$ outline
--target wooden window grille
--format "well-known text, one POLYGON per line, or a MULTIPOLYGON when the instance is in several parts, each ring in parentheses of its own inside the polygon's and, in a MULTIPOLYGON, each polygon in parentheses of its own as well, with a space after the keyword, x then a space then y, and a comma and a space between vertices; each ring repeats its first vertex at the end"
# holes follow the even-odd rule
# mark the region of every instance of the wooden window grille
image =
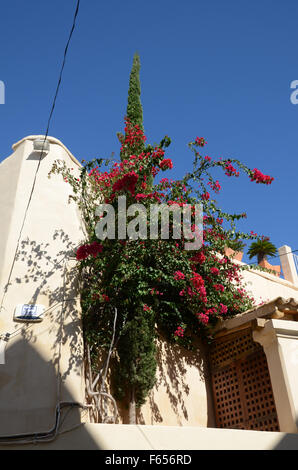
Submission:
POLYGON ((212 377, 212 382, 217 428, 228 428, 264 431, 279 431, 279 426, 270 377, 266 357, 261 345, 253 341, 251 328, 243 330, 215 339, 210 347, 210 354, 212 377))

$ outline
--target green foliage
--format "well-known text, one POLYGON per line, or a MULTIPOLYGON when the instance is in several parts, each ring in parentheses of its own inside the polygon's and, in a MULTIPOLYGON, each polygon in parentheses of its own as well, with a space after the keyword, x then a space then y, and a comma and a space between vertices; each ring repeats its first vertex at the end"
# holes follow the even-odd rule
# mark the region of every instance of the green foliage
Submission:
MULTIPOLYGON (((128 101, 127 108, 126 117, 132 126, 137 126, 143 132, 143 112, 140 95, 141 97, 140 72, 140 59, 139 55, 135 52, 133 59, 133 63, 130 75, 128 95, 128 101)), ((128 141, 128 132, 126 127, 124 136, 121 132, 117 134, 119 139, 122 144, 120 155, 121 159, 124 160, 128 141)), ((145 146, 143 141, 138 141, 133 149, 129 141, 129 146, 131 151, 137 154, 144 150, 145 146)))
POLYGON ((138 125, 143 131, 143 111, 140 98, 141 92, 140 80, 139 76, 140 70, 140 59, 139 54, 135 53, 133 60, 132 70, 131 71, 129 83, 128 100, 127 111, 126 115, 129 120, 133 126, 138 125))
MULTIPOLYGON (((207 191, 217 192, 222 188, 212 174, 212 170, 221 168, 228 177, 239 175, 235 165, 253 180, 254 172, 236 159, 212 159, 199 153, 198 148, 205 145, 205 139, 198 138, 188 145, 194 154, 193 169, 180 180, 175 181, 165 178, 154 185, 154 178, 158 172, 173 168, 172 160, 163 158, 171 140, 167 136, 156 146, 145 146, 139 76, 140 63, 137 53, 134 57, 130 80, 125 136, 120 135, 121 147, 120 154, 121 162, 109 162, 98 159, 88 163, 82 168, 80 178, 75 177, 64 163, 55 162, 51 173, 60 173, 73 189, 72 199, 79 205, 86 228, 86 239, 77 251, 78 268, 82 279, 82 303, 84 338, 91 346, 92 360, 95 365, 99 352, 109 348, 113 335, 114 308, 118 313, 115 329, 114 356, 117 366, 113 377, 118 397, 129 396, 130 389, 134 390, 137 405, 141 406, 155 382, 156 368, 156 341, 160 330, 168 340, 190 349, 195 347, 198 336, 210 338, 214 326, 219 319, 231 317, 252 307, 254 299, 244 290, 240 271, 246 268, 236 264, 224 254, 226 245, 240 249, 240 240, 253 239, 257 237, 237 231, 236 223, 246 214, 230 214, 220 208, 207 191), (202 204, 204 212, 203 226, 204 245, 197 251, 186 251, 184 245, 186 240, 183 233, 180 239, 128 239, 123 240, 113 239, 97 240, 95 233, 95 226, 99 219, 95 217, 96 206, 103 202, 111 204, 117 213, 117 196, 126 195, 128 205, 141 201, 149 218, 151 202, 161 202, 171 207, 172 203, 191 206, 193 212, 197 204, 202 204), (104 163, 108 168, 100 169, 104 163)), ((169 220, 170 234, 173 227, 172 216, 169 220)), ((258 172, 257 177, 261 183, 262 173, 258 172)))
POLYGON ((277 252, 277 249, 268 239, 264 238, 265 239, 260 239, 252 243, 248 251, 249 259, 251 259, 257 255, 258 259, 259 263, 262 259, 266 259, 268 255, 269 256, 275 256, 277 252))
POLYGON ((245 244, 245 243, 240 240, 228 240, 227 243, 227 247, 230 248, 236 252, 243 252, 244 249, 246 245, 245 244))
POLYGON ((115 378, 116 390, 116 398, 123 398, 126 391, 133 387, 136 391, 135 401, 139 406, 144 403, 147 395, 154 385, 156 372, 156 364, 155 327, 154 323, 155 317, 152 311, 146 312, 142 311, 139 305, 133 307, 134 316, 125 326, 119 341, 117 348, 120 366, 115 378))

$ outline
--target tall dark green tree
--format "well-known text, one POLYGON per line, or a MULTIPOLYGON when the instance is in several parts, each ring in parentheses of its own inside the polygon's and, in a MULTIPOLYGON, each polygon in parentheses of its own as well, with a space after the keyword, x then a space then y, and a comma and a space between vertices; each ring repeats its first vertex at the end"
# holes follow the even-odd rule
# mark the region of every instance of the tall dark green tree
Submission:
MULTIPOLYGON (((140 58, 138 53, 134 53, 132 68, 131 70, 129 82, 128 99, 126 115, 132 126, 138 126, 144 132, 143 121, 143 111, 141 101, 140 68, 140 58)), ((122 161, 124 158, 125 151, 129 145, 126 139, 128 135, 126 131, 125 135, 118 133, 118 137, 122 145, 122 150, 120 154, 122 161)), ((131 149, 135 152, 139 152, 140 153, 144 150, 145 146, 144 142, 140 142, 136 149, 131 149)))
POLYGON ((133 63, 130 75, 128 97, 127 111, 126 116, 134 126, 137 125, 143 130, 143 111, 140 96, 141 96, 140 73, 140 58, 138 54, 139 53, 135 53, 133 59, 133 63))

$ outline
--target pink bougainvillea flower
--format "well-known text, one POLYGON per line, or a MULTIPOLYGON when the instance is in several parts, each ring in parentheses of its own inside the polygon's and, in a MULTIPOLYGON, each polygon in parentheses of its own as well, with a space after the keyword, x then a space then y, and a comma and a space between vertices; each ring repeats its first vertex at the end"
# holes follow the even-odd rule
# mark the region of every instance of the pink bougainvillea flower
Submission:
POLYGON ((178 327, 174 333, 175 336, 179 337, 183 337, 184 335, 184 328, 183 328, 180 326, 178 326, 178 327))
POLYGON ((204 147, 207 143, 207 141, 202 137, 196 137, 195 142, 196 145, 202 147, 204 147))
POLYGON ((202 199, 205 200, 209 200, 210 196, 211 195, 207 192, 203 194, 202 195, 202 199))
POLYGON ((181 280, 185 279, 185 275, 180 271, 176 271, 173 276, 175 280, 181 280))
POLYGON ((222 314, 226 314, 228 310, 227 306, 221 303, 220 304, 220 313, 222 314))
POLYGON ((86 259, 90 254, 94 257, 96 257, 103 249, 103 245, 95 241, 93 243, 80 246, 77 250, 76 255, 76 259, 78 260, 82 260, 86 259))
POLYGON ((217 275, 219 274, 219 269, 215 267, 212 267, 210 270, 212 274, 217 275))
POLYGON ((256 181, 256 183, 258 183, 267 184, 267 185, 271 184, 274 179, 275 178, 268 176, 270 175, 265 175, 259 170, 255 168, 254 167, 253 173, 251 179, 251 181, 256 181))
POLYGON ((159 166, 162 170, 171 169, 173 168, 173 164, 171 159, 165 159, 160 162, 159 166))
POLYGON ((197 318, 204 324, 208 324, 209 320, 209 318, 208 314, 201 312, 200 312, 196 314, 197 318))

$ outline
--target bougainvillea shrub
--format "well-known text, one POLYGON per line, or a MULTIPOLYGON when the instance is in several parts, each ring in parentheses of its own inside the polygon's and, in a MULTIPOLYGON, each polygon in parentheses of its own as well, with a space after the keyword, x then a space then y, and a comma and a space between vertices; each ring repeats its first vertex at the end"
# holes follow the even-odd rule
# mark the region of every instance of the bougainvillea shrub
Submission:
MULTIPOLYGON (((79 179, 62 162, 56 162, 51 173, 60 173, 73 190, 72 197, 79 206, 86 226, 86 238, 77 250, 76 255, 82 282, 81 297, 85 340, 91 345, 92 356, 95 360, 98 351, 109 347, 113 332, 115 307, 117 311, 114 348, 118 362, 118 368, 115 374, 115 389, 119 398, 132 393, 137 406, 142 404, 155 381, 156 363, 156 338, 159 331, 166 335, 169 341, 177 342, 186 348, 192 348, 198 337, 210 338, 213 327, 219 319, 229 318, 252 307, 254 300, 245 290, 241 277, 241 270, 246 268, 224 254, 228 241, 257 238, 255 233, 246 234, 237 231, 237 220, 246 217, 245 213, 230 214, 220 209, 214 197, 222 190, 223 182, 213 177, 213 169, 222 168, 223 181, 239 177, 240 172, 244 172, 252 182, 270 184, 273 179, 256 169, 251 170, 236 159, 217 159, 203 154, 206 143, 204 138, 198 137, 188 145, 194 155, 193 168, 179 180, 161 176, 164 171, 169 175, 174 163, 165 152, 171 141, 166 136, 158 146, 146 145, 146 138, 141 127, 125 120, 125 135, 121 137, 120 160, 105 162, 101 160, 85 162, 79 179), (149 214, 151 203, 190 205, 194 208, 199 202, 203 207, 203 244, 199 250, 184 250, 185 239, 162 238, 132 240, 125 238, 118 239, 116 230, 115 239, 97 239, 94 229, 99 218, 95 216, 96 205, 104 203, 113 205, 117 219, 117 198, 125 194, 128 204, 142 203, 149 214)), ((170 229, 174 222, 170 217, 170 229)))

